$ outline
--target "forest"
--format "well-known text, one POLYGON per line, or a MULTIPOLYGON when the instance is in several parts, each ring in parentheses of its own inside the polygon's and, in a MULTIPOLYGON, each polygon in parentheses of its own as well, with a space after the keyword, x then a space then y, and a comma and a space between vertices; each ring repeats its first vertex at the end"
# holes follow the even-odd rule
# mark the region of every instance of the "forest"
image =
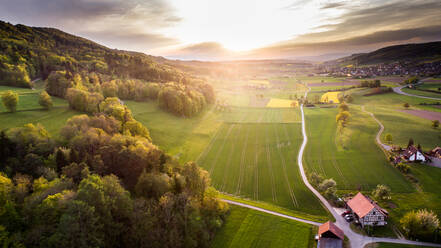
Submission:
POLYGON ((40 78, 46 81, 46 91, 51 95, 66 98, 73 109, 91 113, 99 112, 98 105, 106 97, 117 97, 123 100, 135 100, 139 101, 156 100, 163 109, 179 116, 190 117, 202 111, 206 105, 214 102, 214 92, 211 86, 203 81, 188 75, 170 66, 155 62, 154 57, 139 53, 110 49, 83 38, 71 35, 56 29, 31 27, 20 25, 14 25, 0 21, 0 85, 34 88, 32 79, 40 78))
POLYGON ((208 173, 192 162, 180 164, 152 143, 148 129, 132 118, 131 112, 114 97, 109 97, 100 103, 100 111, 92 115, 77 115, 68 120, 61 130, 60 137, 55 139, 39 124, 29 124, 0 132, 0 239, 4 247, 208 247, 216 231, 223 225, 228 209, 227 204, 217 199, 217 191, 211 187, 208 173))

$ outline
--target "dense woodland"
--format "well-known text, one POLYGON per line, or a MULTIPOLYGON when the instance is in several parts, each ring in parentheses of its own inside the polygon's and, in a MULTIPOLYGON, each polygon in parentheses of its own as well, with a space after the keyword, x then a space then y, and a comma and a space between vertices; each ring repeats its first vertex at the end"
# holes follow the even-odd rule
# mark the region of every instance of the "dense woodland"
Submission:
POLYGON ((13 25, 0 21, 0 85, 4 85, 33 88, 32 78, 41 78, 46 80, 46 91, 51 95, 66 98, 73 109, 91 113, 99 112, 99 103, 107 97, 117 97, 123 100, 135 100, 139 101, 156 100, 163 109, 180 116, 190 117, 202 111, 206 105, 214 102, 214 92, 211 86, 200 80, 191 77, 170 66, 156 63, 153 57, 144 54, 110 49, 85 39, 68 34, 56 29, 28 27, 23 25, 13 25))
POLYGON ((217 192, 211 187, 208 173, 191 162, 182 165, 168 156, 151 142, 148 129, 133 119, 129 110, 121 104, 118 98, 109 97, 99 105, 101 112, 94 115, 80 115, 72 117, 61 130, 61 138, 55 139, 40 125, 28 124, 22 127, 14 128, 0 134, 0 244, 4 247, 207 247, 216 230, 222 226, 228 206, 216 198, 217 192))

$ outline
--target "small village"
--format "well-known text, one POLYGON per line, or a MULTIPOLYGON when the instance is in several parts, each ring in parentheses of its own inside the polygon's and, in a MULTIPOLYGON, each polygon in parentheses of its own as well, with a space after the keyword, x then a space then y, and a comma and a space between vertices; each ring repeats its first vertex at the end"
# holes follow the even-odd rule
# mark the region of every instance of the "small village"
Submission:
POLYGON ((326 74, 330 76, 348 76, 354 78, 370 78, 380 76, 398 76, 435 75, 441 75, 441 61, 436 62, 431 62, 427 63, 417 64, 406 62, 383 63, 376 65, 372 65, 359 67, 355 65, 348 66, 344 67, 336 67, 327 65, 319 66, 319 74, 326 74))

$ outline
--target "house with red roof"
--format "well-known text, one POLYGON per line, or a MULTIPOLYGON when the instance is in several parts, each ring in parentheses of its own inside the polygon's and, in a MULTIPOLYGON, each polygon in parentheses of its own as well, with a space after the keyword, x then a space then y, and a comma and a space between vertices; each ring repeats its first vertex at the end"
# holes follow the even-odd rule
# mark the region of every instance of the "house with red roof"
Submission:
POLYGON ((359 221, 363 228, 365 225, 371 226, 383 226, 387 224, 388 212, 384 209, 380 207, 373 201, 369 198, 365 196, 360 192, 358 194, 347 202, 347 207, 353 212, 355 216, 359 221))
POLYGON ((329 221, 320 226, 319 228, 318 235, 318 241, 317 248, 343 248, 344 232, 333 223, 329 221))

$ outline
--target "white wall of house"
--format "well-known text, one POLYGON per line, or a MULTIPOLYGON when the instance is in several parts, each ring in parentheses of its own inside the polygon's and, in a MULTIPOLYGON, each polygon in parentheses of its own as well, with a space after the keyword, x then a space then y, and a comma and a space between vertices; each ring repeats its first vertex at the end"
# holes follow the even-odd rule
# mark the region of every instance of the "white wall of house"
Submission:
POLYGON ((362 226, 368 225, 371 226, 375 225, 376 226, 383 226, 387 224, 386 217, 383 213, 375 208, 371 210, 367 215, 360 219, 362 226))
POLYGON ((420 152, 419 151, 417 152, 409 158, 409 161, 421 161, 425 162, 426 159, 425 159, 424 155, 420 152))

